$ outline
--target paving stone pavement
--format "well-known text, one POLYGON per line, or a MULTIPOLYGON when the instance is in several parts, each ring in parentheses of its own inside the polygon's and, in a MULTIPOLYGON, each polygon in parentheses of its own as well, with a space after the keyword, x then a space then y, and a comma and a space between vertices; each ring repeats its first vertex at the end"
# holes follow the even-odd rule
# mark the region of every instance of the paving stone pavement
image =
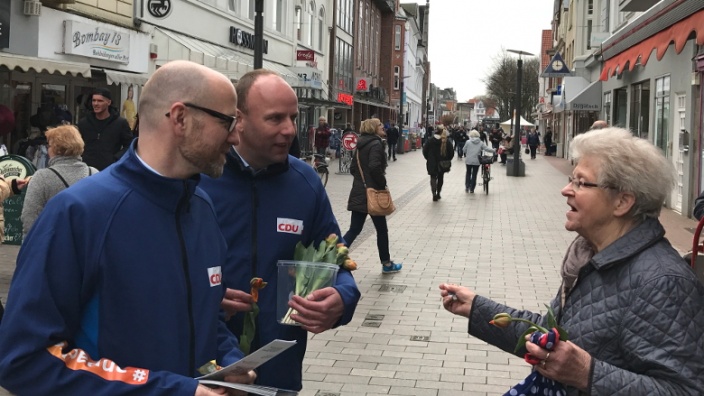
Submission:
MULTIPOLYGON (((351 248, 351 254, 360 267, 354 274, 363 295, 351 324, 310 337, 304 364, 304 396, 393 395, 445 396, 461 393, 465 395, 499 395, 529 374, 528 364, 467 334, 467 319, 451 315, 442 308, 438 288, 439 283, 450 282, 471 287, 481 294, 518 308, 544 312, 546 303, 553 297, 559 285, 559 267, 568 244, 576 235, 564 230, 566 203, 560 192, 572 167, 565 159, 540 156, 535 160, 526 159, 526 177, 507 177, 505 167, 495 163, 489 194, 485 195, 478 186, 474 195, 464 192, 465 165, 462 160, 454 159, 452 171, 446 175, 441 200, 433 203, 422 153, 418 150, 398 156, 398 160, 389 164, 387 179, 398 210, 387 218, 392 259, 405 265, 400 273, 382 276, 376 245, 376 235, 370 220, 351 248)), ((336 173, 338 162, 332 161, 327 189, 343 234, 349 225, 350 217, 345 205, 353 177, 336 173)), ((681 252, 690 249, 695 223, 665 208, 661 218, 671 242, 681 252)), ((0 297, 5 301, 18 250, 16 246, 0 245, 0 297)), ((0 389, 0 396, 10 395, 0 389)))

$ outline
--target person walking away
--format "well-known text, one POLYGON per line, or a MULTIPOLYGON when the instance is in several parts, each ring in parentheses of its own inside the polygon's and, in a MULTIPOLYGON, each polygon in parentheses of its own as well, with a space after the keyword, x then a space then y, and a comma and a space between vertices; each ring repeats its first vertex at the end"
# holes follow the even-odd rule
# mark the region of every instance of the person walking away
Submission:
POLYGON ((341 234, 326 191, 316 171, 310 165, 287 154, 295 134, 299 106, 295 92, 281 76, 267 69, 257 69, 242 76, 237 85, 237 132, 240 136, 239 144, 230 148, 223 174, 220 178, 202 176, 200 186, 211 197, 230 260, 222 269, 223 282, 227 287, 222 303, 227 314, 233 315, 226 324, 238 338, 243 334, 247 313, 253 309, 250 282, 256 276, 269 284, 258 293, 256 327, 249 352, 256 351, 275 339, 295 340, 297 344, 258 369, 256 384, 299 391, 302 387, 303 362, 309 333, 316 334, 350 323, 360 296, 360 292, 350 271, 340 268, 333 286, 314 291, 306 300, 295 295, 288 304, 299 313, 290 317, 303 326, 280 325, 277 314, 278 260, 293 260, 297 243, 317 246, 331 234, 341 234))
POLYGON ((386 136, 388 148, 388 161, 393 157, 393 161, 396 161, 396 153, 397 149, 396 148, 400 133, 398 129, 393 122, 390 122, 390 127, 386 131, 386 136))
POLYGON ((472 130, 469 135, 469 139, 465 144, 463 148, 463 152, 465 156, 466 171, 465 184, 465 191, 473 194, 476 186, 477 174, 481 164, 479 158, 486 151, 494 153, 494 150, 481 141, 479 133, 475 130, 472 130))
MULTIPOLYGON (((158 68, 146 83, 140 98, 141 137, 110 170, 85 179, 50 199, 21 247, 10 289, 4 318, 0 327, 0 386, 18 395, 216 395, 225 392, 223 388, 211 389, 198 383, 198 368, 213 360, 222 367, 242 359, 236 336, 228 331, 221 319, 220 302, 225 291, 219 274, 228 263, 226 242, 220 230, 211 200, 198 186, 201 172, 217 177, 222 173, 228 148, 240 142, 235 130, 237 102, 235 88, 227 77, 207 67, 186 61, 172 61, 158 68)), ((224 381, 251 383, 257 374, 250 370, 240 375, 230 375, 224 381)))
POLYGON ((531 159, 536 159, 536 155, 537 149, 540 144, 539 136, 535 130, 531 130, 528 134, 527 139, 527 143, 530 150, 531 159))
POLYGON ((90 167, 82 161, 81 155, 84 149, 84 143, 76 127, 71 125, 66 125, 50 129, 45 133, 48 143, 49 157, 48 168, 40 169, 32 176, 31 181, 28 185, 22 209, 21 217, 23 228, 23 233, 25 240, 32 226, 48 201, 58 193, 86 177, 99 172, 96 168, 90 167))
POLYGON ((112 107, 112 97, 109 90, 102 88, 97 88, 91 96, 92 112, 78 122, 77 126, 85 145, 83 159, 85 163, 101 171, 119 159, 129 145, 134 136, 127 120, 119 116, 118 110, 112 107))
POLYGON ((548 156, 552 155, 552 138, 553 134, 551 128, 552 127, 547 126, 544 138, 545 151, 545 155, 548 156))
POLYGON ((430 181, 431 191, 433 195, 433 201, 437 201, 442 198, 440 194, 444 183, 444 174, 450 170, 451 160, 454 156, 454 150, 451 142, 448 142, 448 137, 444 125, 439 125, 432 138, 428 140, 423 148, 423 154, 426 161, 426 166, 427 172, 430 177, 430 181))
MULTIPOLYGON (((363 121, 360 130, 361 134, 358 140, 357 147, 359 158, 357 162, 357 155, 353 155, 350 171, 354 178, 351 190, 349 195, 347 208, 351 213, 350 227, 343 237, 346 243, 351 247, 353 243, 362 230, 367 216, 367 203, 366 188, 384 189, 387 185, 385 175, 385 170, 388 165, 380 137, 383 133, 383 125, 379 119, 372 118, 363 121), (362 179, 360 167, 366 181, 366 187, 362 179)), ((382 274, 388 274, 399 272, 402 268, 402 263, 396 263, 390 259, 389 239, 386 216, 370 216, 377 232, 377 245, 379 256, 382 266, 382 274)))
POLYGON ((331 134, 330 129, 328 125, 325 117, 321 116, 319 119, 319 124, 315 131, 315 138, 314 142, 317 153, 323 156, 323 161, 326 155, 326 151, 328 147, 331 134))
POLYGON ((458 157, 460 160, 464 155, 463 149, 465 144, 469 138, 463 126, 460 126, 453 134, 453 138, 458 157))

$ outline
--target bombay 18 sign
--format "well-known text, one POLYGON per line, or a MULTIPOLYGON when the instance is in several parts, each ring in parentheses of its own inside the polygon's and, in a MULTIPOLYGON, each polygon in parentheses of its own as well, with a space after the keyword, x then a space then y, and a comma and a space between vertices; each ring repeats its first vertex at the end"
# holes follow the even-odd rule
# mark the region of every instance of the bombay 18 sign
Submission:
POLYGON ((340 93, 339 92, 337 96, 338 102, 346 104, 351 106, 352 104, 353 106, 353 96, 348 94, 340 93))
POLYGON ((126 64, 129 63, 130 34, 111 29, 106 28, 102 26, 85 24, 77 21, 66 20, 64 23, 65 30, 63 46, 64 53, 78 55, 126 64))

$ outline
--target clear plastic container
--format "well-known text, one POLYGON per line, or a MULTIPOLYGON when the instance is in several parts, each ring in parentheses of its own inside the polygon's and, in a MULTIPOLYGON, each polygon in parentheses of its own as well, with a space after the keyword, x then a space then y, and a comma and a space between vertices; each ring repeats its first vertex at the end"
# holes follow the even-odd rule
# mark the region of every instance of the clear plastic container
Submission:
POLYGON ((291 313, 297 313, 287 305, 293 295, 298 295, 304 298, 314 291, 331 286, 335 283, 339 266, 334 264, 316 262, 294 261, 286 261, 282 260, 277 263, 278 269, 277 298, 277 316, 279 323, 290 325, 301 325, 290 318, 291 313))

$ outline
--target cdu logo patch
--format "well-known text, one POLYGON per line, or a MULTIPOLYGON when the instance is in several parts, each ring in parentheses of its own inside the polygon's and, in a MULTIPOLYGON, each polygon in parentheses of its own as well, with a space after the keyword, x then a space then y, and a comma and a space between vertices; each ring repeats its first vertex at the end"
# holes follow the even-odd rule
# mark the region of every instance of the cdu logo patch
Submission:
POLYGON ((303 221, 294 219, 282 218, 277 218, 277 232, 285 233, 289 233, 298 235, 302 235, 303 229, 303 221))
POLYGON ((221 268, 222 267, 218 266, 216 267, 212 267, 208 268, 208 277, 210 286, 213 287, 221 285, 221 279, 222 277, 221 272, 221 268))

